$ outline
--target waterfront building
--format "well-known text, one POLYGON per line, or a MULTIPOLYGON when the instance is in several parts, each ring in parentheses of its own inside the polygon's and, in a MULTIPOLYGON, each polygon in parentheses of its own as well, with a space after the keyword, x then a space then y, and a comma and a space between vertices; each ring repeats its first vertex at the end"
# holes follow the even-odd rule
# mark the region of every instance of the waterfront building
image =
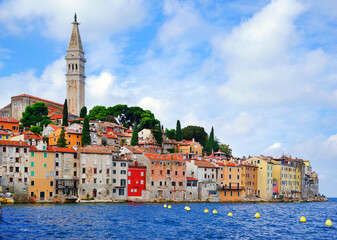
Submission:
POLYGON ((40 141, 36 146, 30 146, 29 168, 30 174, 29 195, 31 201, 52 201, 54 196, 55 184, 54 180, 55 162, 55 153, 53 148, 47 146, 44 142, 40 141))
POLYGON ((246 160, 246 162, 254 166, 258 166, 257 177, 257 196, 264 200, 269 201, 272 199, 273 193, 273 165, 274 165, 271 161, 269 157, 261 156, 257 157, 251 157, 246 160))
POLYGON ((19 121, 16 120, 12 118, 8 117, 0 117, 0 130, 12 133, 19 133, 19 121))
POLYGON ((198 199, 202 201, 220 201, 220 178, 219 167, 205 160, 191 159, 186 160, 187 166, 187 177, 193 178, 198 180, 198 199))
POLYGON ((242 171, 243 185, 245 196, 246 197, 251 197, 256 195, 257 193, 257 176, 258 168, 257 166, 253 166, 249 164, 245 163, 243 163, 242 165, 241 163, 242 171))
POLYGON ((106 148, 101 146, 87 146, 85 147, 78 148, 78 153, 80 162, 79 177, 79 181, 78 194, 81 199, 108 200, 113 200, 112 189, 112 176, 111 172, 112 166, 112 152, 106 148))
POLYGON ((141 200, 145 199, 146 195, 146 167, 142 165, 141 165, 136 161, 132 163, 131 162, 128 168, 128 200, 134 201, 135 200, 141 200))
POLYGON ((139 157, 138 162, 146 166, 146 199, 151 201, 155 200, 182 201, 186 199, 185 193, 186 181, 186 161, 180 157, 176 155, 145 154, 143 154, 139 157))
POLYGON ((301 197, 305 200, 313 199, 314 198, 318 196, 319 191, 319 183, 318 176, 314 171, 313 173, 312 168, 310 162, 311 161, 305 160, 303 162, 301 174, 301 193, 302 193, 301 197))
POLYGON ((199 197, 198 184, 198 179, 190 177, 186 177, 186 182, 187 180, 186 187, 186 200, 189 201, 198 201, 199 197))
POLYGON ((14 201, 27 201, 28 199, 29 170, 29 146, 26 142, 18 141, 0 141, 0 165, 2 172, 2 176, 0 176, 0 184, 3 192, 12 192, 14 196, 14 201))
MULTIPOLYGON (((128 165, 129 161, 125 159, 118 158, 114 158, 116 159, 113 159, 112 170, 112 195, 114 200, 127 200, 128 196, 128 187, 127 183, 128 175, 127 176, 128 169, 128 165)), ((107 185, 109 183, 109 179, 107 178, 107 185)), ((108 170, 107 173, 107 177, 108 177, 109 177, 108 170)))
POLYGON ((219 164, 221 167, 221 177, 222 175, 221 182, 221 201, 239 201, 242 199, 244 191, 244 184, 243 171, 243 167, 238 164, 230 162, 229 162, 222 164, 224 165, 219 164))
POLYGON ((77 152, 72 148, 67 148, 53 147, 55 154, 55 194, 59 201, 72 201, 76 199, 78 195, 79 175, 79 161, 77 157, 77 152))

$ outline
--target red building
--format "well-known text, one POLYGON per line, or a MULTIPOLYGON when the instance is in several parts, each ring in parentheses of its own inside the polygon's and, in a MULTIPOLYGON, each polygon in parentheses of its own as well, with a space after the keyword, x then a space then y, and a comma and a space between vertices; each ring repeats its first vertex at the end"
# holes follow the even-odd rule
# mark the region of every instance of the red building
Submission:
POLYGON ((130 165, 128 169, 128 197, 145 197, 146 183, 146 167, 135 163, 134 165, 130 165))

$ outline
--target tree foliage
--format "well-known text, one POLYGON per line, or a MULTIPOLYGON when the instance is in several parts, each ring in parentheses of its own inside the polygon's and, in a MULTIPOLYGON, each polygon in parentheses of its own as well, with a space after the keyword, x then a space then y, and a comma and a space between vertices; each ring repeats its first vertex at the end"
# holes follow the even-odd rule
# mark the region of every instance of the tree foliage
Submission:
POLYGON ((232 149, 228 146, 230 145, 224 144, 220 144, 219 148, 219 152, 220 151, 225 153, 227 158, 233 157, 232 156, 232 149))
POLYGON ((85 145, 90 145, 91 143, 90 130, 89 126, 89 122, 88 117, 85 117, 84 120, 83 128, 82 133, 82 147, 87 146, 85 145))
POLYGON ((156 130, 153 130, 151 131, 158 145, 161 146, 162 144, 163 139, 162 136, 162 131, 160 130, 154 129, 156 130))
POLYGON ((131 145, 133 146, 137 146, 138 144, 138 130, 137 125, 136 125, 133 130, 131 141, 131 145))
POLYGON ((67 100, 66 98, 63 106, 63 115, 62 122, 62 126, 68 126, 68 109, 67 100))
POLYGON ((93 107, 89 112, 88 117, 91 120, 97 120, 113 122, 128 128, 137 125, 139 131, 145 128, 152 129, 156 128, 160 122, 157 120, 152 112, 148 110, 145 110, 137 106, 133 107, 128 107, 127 105, 119 104, 112 107, 98 106, 93 107))
POLYGON ((42 127, 40 126, 32 126, 32 128, 31 126, 29 130, 34 133, 38 135, 40 135, 42 131, 42 127))
POLYGON ((80 118, 85 118, 86 115, 87 117, 87 110, 86 106, 83 106, 80 112, 80 118))
POLYGON ((179 120, 177 120, 176 129, 175 136, 175 140, 180 141, 182 140, 182 134, 181 125, 179 120))
POLYGON ((173 140, 171 139, 175 139, 175 129, 169 129, 171 130, 167 129, 166 128, 165 133, 167 137, 167 138, 173 140))
POLYGON ((62 125, 61 132, 57 141, 57 146, 60 147, 67 147, 67 141, 65 137, 65 131, 63 126, 62 125))
POLYGON ((197 126, 191 126, 191 125, 182 129, 182 138, 188 140, 192 140, 193 138, 198 142, 205 148, 208 136, 203 127, 197 126))
POLYGON ((214 150, 215 145, 214 130, 214 128, 212 127, 209 138, 208 139, 208 143, 206 149, 209 156, 215 149, 214 150))
POLYGON ((51 123, 50 119, 48 116, 48 109, 44 102, 37 102, 39 103, 34 103, 31 107, 30 105, 26 106, 25 110, 22 114, 22 117, 20 121, 23 125, 24 127, 40 125, 41 126, 45 125, 46 126, 51 123))

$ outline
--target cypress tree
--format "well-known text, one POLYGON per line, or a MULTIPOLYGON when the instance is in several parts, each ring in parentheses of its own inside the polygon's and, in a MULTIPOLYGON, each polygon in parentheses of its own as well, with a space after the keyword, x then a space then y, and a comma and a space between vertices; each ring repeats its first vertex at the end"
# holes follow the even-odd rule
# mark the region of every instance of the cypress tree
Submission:
POLYGON ((87 146, 85 145, 90 145, 91 143, 90 131, 89 126, 89 121, 87 115, 84 119, 84 121, 82 133, 82 147, 87 146))
POLYGON ((85 118, 86 115, 87 117, 87 109, 85 105, 84 108, 83 106, 80 112, 80 118, 85 118))
POLYGON ((67 141, 65 137, 65 131, 63 126, 62 126, 60 135, 57 141, 57 146, 60 147, 67 147, 67 141))
POLYGON ((134 124, 134 127, 131 140, 131 145, 134 146, 138 145, 138 129, 137 124, 134 124))
POLYGON ((211 154, 212 152, 213 149, 214 151, 214 146, 215 142, 214 137, 214 130, 213 125, 210 133, 208 148, 209 148, 209 153, 207 154, 211 154))
POLYGON ((68 126, 68 111, 67 100, 66 98, 64 104, 63 109, 63 113, 62 126, 68 126))
POLYGON ((180 141, 182 140, 182 134, 180 122, 181 121, 177 120, 176 131, 175 140, 180 141))

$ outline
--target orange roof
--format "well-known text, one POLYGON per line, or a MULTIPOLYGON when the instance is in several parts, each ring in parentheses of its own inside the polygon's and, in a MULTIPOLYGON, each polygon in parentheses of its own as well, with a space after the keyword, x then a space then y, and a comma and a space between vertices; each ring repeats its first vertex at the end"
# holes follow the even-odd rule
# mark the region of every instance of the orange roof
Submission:
POLYGON ((241 166, 235 163, 231 163, 229 162, 225 165, 230 166, 239 167, 241 166))
POLYGON ((51 124, 47 125, 51 127, 55 130, 56 130, 60 128, 59 126, 51 124))
POLYGON ((27 146, 25 147, 29 146, 27 142, 21 141, 8 141, 0 140, 0 145, 11 146, 27 146))
POLYGON ((97 146, 89 145, 85 147, 82 147, 78 148, 78 152, 83 153, 90 153, 107 154, 111 154, 113 153, 106 148, 101 146, 97 146))
POLYGON ((30 151, 39 152, 54 152, 54 151, 53 147, 47 147, 46 150, 39 150, 34 146, 30 146, 29 149, 30 147, 30 151))
POLYGON ((10 134, 4 131, 0 131, 0 135, 10 135, 10 134))
POLYGON ((108 138, 112 139, 116 139, 118 138, 110 134, 102 134, 108 138))
POLYGON ((184 159, 176 155, 169 155, 153 154, 144 154, 146 157, 152 160, 170 160, 181 161, 185 161, 184 159))
POLYGON ((198 181, 198 179, 190 177, 188 177, 185 179, 192 181, 198 181))
POLYGON ((57 119, 61 119, 63 116, 63 114, 59 114, 55 115, 49 118, 52 120, 57 119))
POLYGON ((67 134, 77 134, 81 135, 83 133, 79 132, 78 132, 75 130, 67 128, 66 131, 67 134))
POLYGON ((142 152, 139 147, 135 146, 125 146, 128 150, 135 154, 141 154, 142 152))
POLYGON ((39 100, 47 102, 58 105, 63 107, 63 104, 58 103, 48 100, 36 97, 31 95, 26 94, 22 94, 20 95, 14 96, 11 98, 22 97, 28 97, 39 100))
POLYGON ((57 147, 53 147, 53 149, 57 152, 61 152, 72 153, 76 153, 76 151, 72 148, 65 148, 57 147))
MULTIPOLYGON (((215 165, 207 161, 203 160, 194 160, 194 165, 195 165, 199 167, 210 168, 220 168, 215 165)), ((190 162, 191 162, 191 160, 187 160, 190 162)))
POLYGON ((8 122, 15 123, 19 123, 19 121, 18 121, 13 118, 7 118, 1 117, 0 120, 0 122, 8 122))

